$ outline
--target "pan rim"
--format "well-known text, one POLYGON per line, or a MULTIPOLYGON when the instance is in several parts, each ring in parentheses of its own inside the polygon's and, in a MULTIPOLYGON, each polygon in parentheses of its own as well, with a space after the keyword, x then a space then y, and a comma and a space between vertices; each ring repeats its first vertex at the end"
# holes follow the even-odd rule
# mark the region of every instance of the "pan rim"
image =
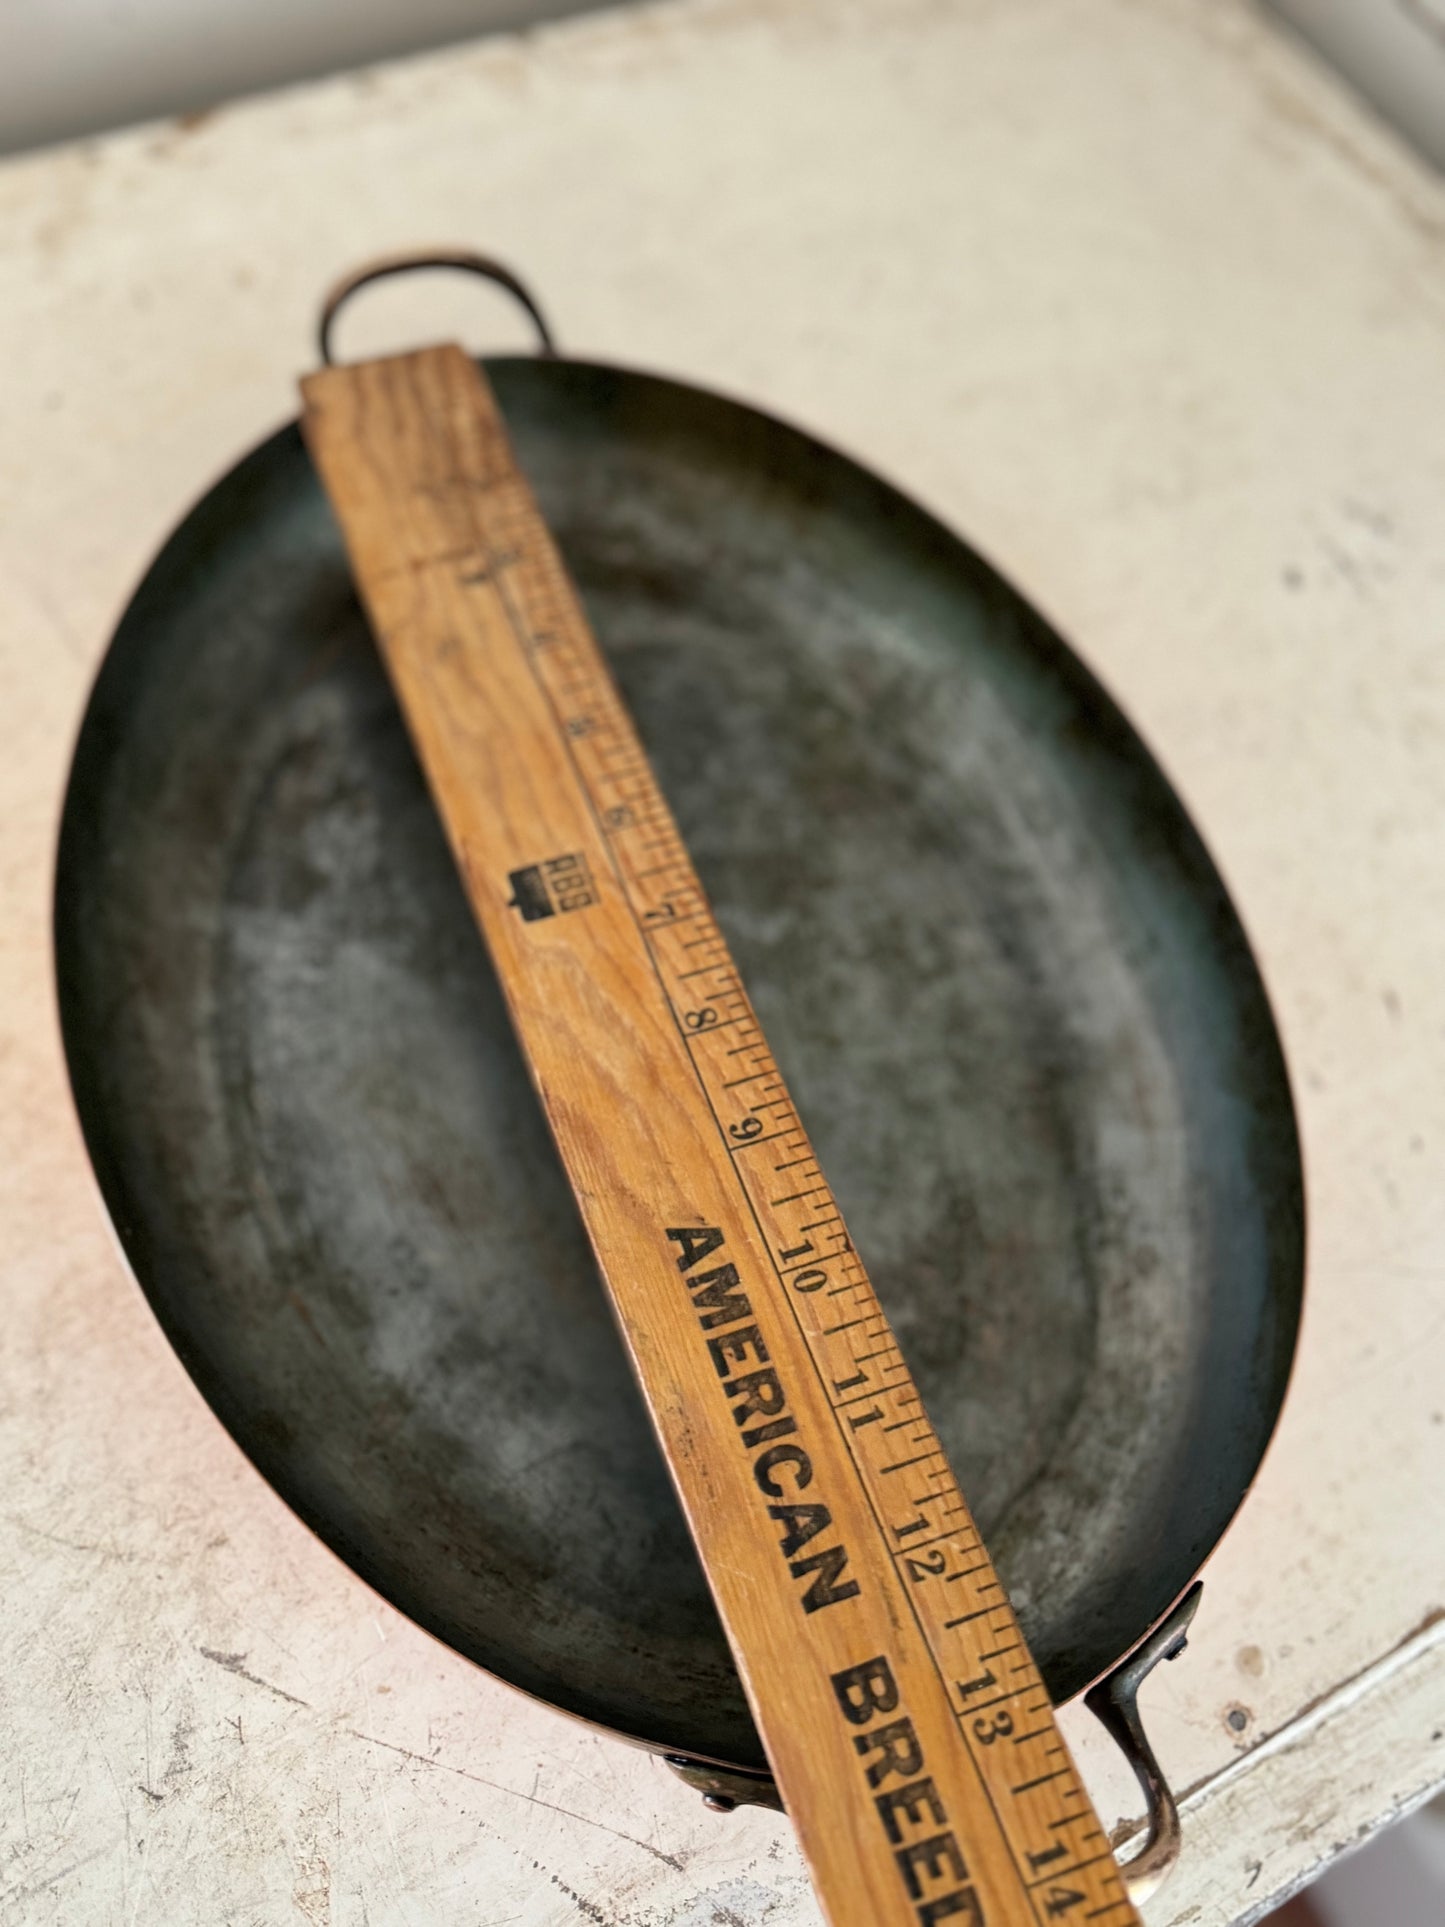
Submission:
MULTIPOLYGON (((231 1420, 143 1281, 104 1169, 106 1155, 79 1089, 73 1013, 64 986, 67 905, 63 901, 73 814, 80 808, 77 778, 89 749, 87 731, 104 679, 147 584, 225 483, 300 433, 294 417, 265 435, 200 493, 157 547, 132 592, 91 682, 71 752, 52 870, 51 961, 70 1092, 104 1210, 116 1234, 129 1273, 200 1395, 250 1461, 300 1520, 362 1584, 390 1599, 388 1591, 342 1553, 282 1482, 272 1475, 231 1420)), ((1305 1297, 1306 1203, 1297 1110, 1281 1033, 1248 928, 1208 846, 1165 769, 1125 707, 1044 617, 1072 677, 1103 700, 1156 783, 1169 795, 1231 917, 1276 1056, 1282 1106, 1291 1137, 1291 1206, 1299 1228, 1293 1286, 1277 1309, 1287 1332, 1283 1370, 1259 1402, 1263 1422, 1252 1470, 1196 1565, 1123 1652, 1078 1683, 1057 1704, 1073 1699, 1106 1675, 1167 1616, 1237 1518, 1259 1476, 1277 1432, 1298 1356, 1299 1331, 1305 1297)), ((947 547, 981 564, 1025 608, 1035 607, 971 540, 967 540, 887 476, 878 473, 812 432, 729 394, 640 368, 574 357, 483 357, 489 370, 520 362, 628 383, 654 384, 746 415, 846 469, 896 502, 947 547)), ((663 1736, 633 1731, 527 1685, 459 1648, 410 1607, 396 1606, 434 1639, 529 1698, 650 1751, 681 1753, 740 1774, 755 1774, 757 1769, 663 1736)))

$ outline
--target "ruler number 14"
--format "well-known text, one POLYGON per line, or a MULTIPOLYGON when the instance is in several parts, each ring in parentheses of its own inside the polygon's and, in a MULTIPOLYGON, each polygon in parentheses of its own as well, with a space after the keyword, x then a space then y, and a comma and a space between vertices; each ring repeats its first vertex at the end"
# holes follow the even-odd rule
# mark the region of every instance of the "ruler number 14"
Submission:
MULTIPOLYGON (((1044 1896, 1046 1913, 1052 1918, 1062 1917, 1085 1900, 1083 1892, 1057 1884, 1051 1884, 1044 1896)), ((1029 1852, 1027 1856, 1032 1874, 1037 1877, 1049 1865, 1069 1856, 1070 1849, 1065 1844, 1059 1843, 1041 1852, 1029 1852)))

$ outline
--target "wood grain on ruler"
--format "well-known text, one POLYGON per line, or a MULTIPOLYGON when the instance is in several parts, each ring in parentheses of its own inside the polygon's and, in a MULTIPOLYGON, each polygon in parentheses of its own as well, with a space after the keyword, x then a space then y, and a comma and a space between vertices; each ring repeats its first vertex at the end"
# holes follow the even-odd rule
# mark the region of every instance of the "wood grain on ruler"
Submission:
POLYGON ((307 441, 341 522, 356 578, 504 992, 727 1631, 766 1750, 832 1927, 995 1927, 1137 1920, 1011 1613, 799 1121, 642 750, 512 452, 487 382, 460 349, 443 347, 314 375, 303 382, 307 441))

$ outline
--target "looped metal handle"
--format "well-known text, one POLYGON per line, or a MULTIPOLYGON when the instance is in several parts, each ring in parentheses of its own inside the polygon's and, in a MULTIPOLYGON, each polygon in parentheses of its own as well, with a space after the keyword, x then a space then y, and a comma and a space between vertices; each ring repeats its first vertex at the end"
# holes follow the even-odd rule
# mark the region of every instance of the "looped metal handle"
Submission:
POLYGON ((1181 1847, 1181 1830, 1177 1805, 1141 1723, 1136 1697, 1143 1680, 1162 1661, 1175 1659, 1183 1649, 1202 1594, 1202 1582, 1196 1581, 1162 1622, 1120 1666, 1085 1695, 1085 1703, 1115 1739, 1131 1765, 1147 1803, 1147 1831, 1143 1848, 1120 1865, 1128 1895, 1137 1907, 1158 1891, 1178 1860, 1181 1847))
POLYGON ((332 333, 339 311, 358 290, 372 282, 417 271, 441 268, 470 272, 504 287, 519 302, 535 325, 542 354, 550 356, 557 352, 554 338, 540 308, 528 289, 510 269, 492 258, 466 250, 442 249, 389 255, 364 264, 335 283, 324 298, 318 326, 318 342, 321 361, 333 366, 332 333))

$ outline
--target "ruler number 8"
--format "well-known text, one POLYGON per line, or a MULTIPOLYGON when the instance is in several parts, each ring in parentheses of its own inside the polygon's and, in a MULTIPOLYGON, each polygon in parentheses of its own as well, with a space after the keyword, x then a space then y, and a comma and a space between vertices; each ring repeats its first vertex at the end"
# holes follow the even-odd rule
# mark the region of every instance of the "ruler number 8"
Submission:
POLYGON ((696 1033, 716 1026, 719 1020, 716 1010, 711 1007, 705 1007, 686 1012, 684 1019, 687 1029, 696 1033))

